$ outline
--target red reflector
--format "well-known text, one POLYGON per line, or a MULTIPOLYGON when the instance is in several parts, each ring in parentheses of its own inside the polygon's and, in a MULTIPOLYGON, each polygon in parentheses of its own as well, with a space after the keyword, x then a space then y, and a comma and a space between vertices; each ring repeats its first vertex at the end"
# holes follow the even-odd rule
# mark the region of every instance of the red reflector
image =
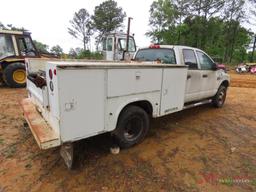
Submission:
POLYGON ((153 48, 156 49, 160 48, 160 45, 153 45, 155 44, 151 45, 150 44, 149 48, 153 48))
POLYGON ((49 71, 49 76, 51 80, 53 78, 53 74, 51 68, 49 71))
POLYGON ((57 73, 55 68, 54 71, 54 75, 58 74, 57 73))

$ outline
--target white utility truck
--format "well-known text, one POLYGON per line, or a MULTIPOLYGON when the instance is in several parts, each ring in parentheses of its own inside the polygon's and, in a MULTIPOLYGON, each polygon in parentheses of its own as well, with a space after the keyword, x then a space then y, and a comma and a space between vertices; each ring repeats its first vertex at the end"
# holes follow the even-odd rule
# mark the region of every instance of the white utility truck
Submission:
MULTIPOLYGON (((219 70, 212 60, 203 52, 197 49, 185 47, 174 46, 163 50, 169 57, 156 58, 157 62, 136 62, 128 63, 124 62, 90 61, 82 62, 74 61, 70 62, 62 61, 52 61, 40 59, 26 59, 27 77, 27 88, 29 96, 21 102, 25 118, 40 148, 45 149, 61 146, 61 154, 64 159, 67 166, 72 169, 74 156, 73 142, 79 140, 87 138, 107 132, 111 133, 120 147, 125 148, 130 147, 142 141, 148 132, 150 119, 170 114, 191 107, 212 102, 216 107, 220 107, 224 104, 227 88, 229 84, 229 77, 223 70, 219 70), (203 69, 204 61, 197 54, 201 54, 210 59, 206 61, 212 64, 209 69, 203 69), (192 51, 189 55, 189 61, 194 68, 189 70, 186 64, 188 54, 183 51, 188 50, 192 51), (159 64, 159 59, 167 60, 159 64)), ((134 59, 141 60, 139 56, 141 54, 140 49, 134 59)), ((158 52, 158 48, 152 46, 149 50, 158 52)))
POLYGON ((132 59, 136 51, 136 45, 134 37, 130 35, 127 36, 127 34, 120 32, 116 33, 109 33, 105 35, 102 38, 99 44, 98 51, 102 52, 103 56, 103 59, 109 61, 113 61, 128 60, 132 59), (126 39, 130 38, 129 39, 129 40, 126 39))

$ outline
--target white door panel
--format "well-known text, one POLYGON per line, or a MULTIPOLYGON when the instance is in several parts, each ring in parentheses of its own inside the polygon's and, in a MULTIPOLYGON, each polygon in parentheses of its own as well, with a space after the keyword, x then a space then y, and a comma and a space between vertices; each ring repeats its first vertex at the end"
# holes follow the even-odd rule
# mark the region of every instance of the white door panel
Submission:
POLYGON ((187 69, 185 68, 178 68, 176 69, 164 69, 163 74, 162 92, 161 99, 161 103, 160 116, 164 115, 178 111, 182 110, 182 109, 184 105, 184 99, 185 85, 186 81, 187 69))
POLYGON ((201 87, 201 71, 199 70, 188 70, 188 73, 186 83, 185 101, 185 103, 201 99, 201 93, 200 95, 201 87))
POLYGON ((201 70, 201 74, 202 78, 201 83, 202 86, 201 95, 202 98, 207 98, 212 97, 215 93, 217 78, 216 71, 208 70, 201 70))

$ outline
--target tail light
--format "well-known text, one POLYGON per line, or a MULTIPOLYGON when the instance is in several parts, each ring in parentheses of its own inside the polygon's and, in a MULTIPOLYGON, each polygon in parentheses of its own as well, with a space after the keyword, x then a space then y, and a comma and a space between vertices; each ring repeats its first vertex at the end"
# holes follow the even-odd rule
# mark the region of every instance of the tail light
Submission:
POLYGON ((53 73, 51 69, 49 71, 49 76, 52 81, 53 75, 53 73))
POLYGON ((153 44, 148 47, 150 48, 159 49, 160 47, 160 45, 157 45, 153 44))
POLYGON ((54 69, 54 70, 54 74, 56 77, 57 73, 56 69, 54 69))

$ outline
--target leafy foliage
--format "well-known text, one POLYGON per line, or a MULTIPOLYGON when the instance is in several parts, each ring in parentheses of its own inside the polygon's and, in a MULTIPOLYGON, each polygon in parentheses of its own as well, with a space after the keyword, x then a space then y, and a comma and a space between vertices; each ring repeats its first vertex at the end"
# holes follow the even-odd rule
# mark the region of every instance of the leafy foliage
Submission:
POLYGON ((68 30, 69 34, 73 36, 74 38, 78 39, 83 42, 83 47, 85 51, 88 48, 86 47, 90 40, 90 38, 92 35, 92 25, 91 18, 89 14, 86 9, 81 9, 77 12, 75 12, 73 19, 70 21, 71 27, 68 28, 68 30))
POLYGON ((23 27, 18 27, 14 26, 11 24, 4 25, 1 21, 0 24, 0 29, 2 30, 6 30, 21 31, 29 31, 23 27))
POLYGON ((52 47, 50 51, 51 53, 57 56, 60 56, 64 53, 62 48, 58 45, 56 45, 52 47))
POLYGON ((222 61, 230 63, 235 63, 243 61, 247 59, 247 55, 246 50, 251 40, 253 34, 240 25, 242 22, 246 21, 247 17, 245 7, 245 0, 162 0, 155 0, 151 5, 149 23, 151 30, 146 33, 152 40, 154 42, 162 44, 178 44, 191 46, 200 48, 217 58, 221 58, 222 61))
POLYGON ((112 31, 118 29, 116 28, 122 27, 122 24, 126 15, 126 14, 121 7, 118 7, 117 2, 116 2, 113 0, 108 0, 95 7, 94 14, 92 17, 93 23, 94 28, 100 33, 100 36, 104 34, 112 31))
POLYGON ((69 55, 69 58, 76 59, 88 59, 99 60, 103 59, 103 55, 101 53, 97 52, 92 52, 88 50, 84 51, 83 49, 79 48, 71 48, 68 55, 69 55))
POLYGON ((2 22, 0 22, 0 29, 2 30, 6 29, 6 28, 2 22))
POLYGON ((49 53, 48 48, 49 50, 49 46, 38 41, 34 40, 33 41, 33 42, 35 46, 40 53, 49 53))

